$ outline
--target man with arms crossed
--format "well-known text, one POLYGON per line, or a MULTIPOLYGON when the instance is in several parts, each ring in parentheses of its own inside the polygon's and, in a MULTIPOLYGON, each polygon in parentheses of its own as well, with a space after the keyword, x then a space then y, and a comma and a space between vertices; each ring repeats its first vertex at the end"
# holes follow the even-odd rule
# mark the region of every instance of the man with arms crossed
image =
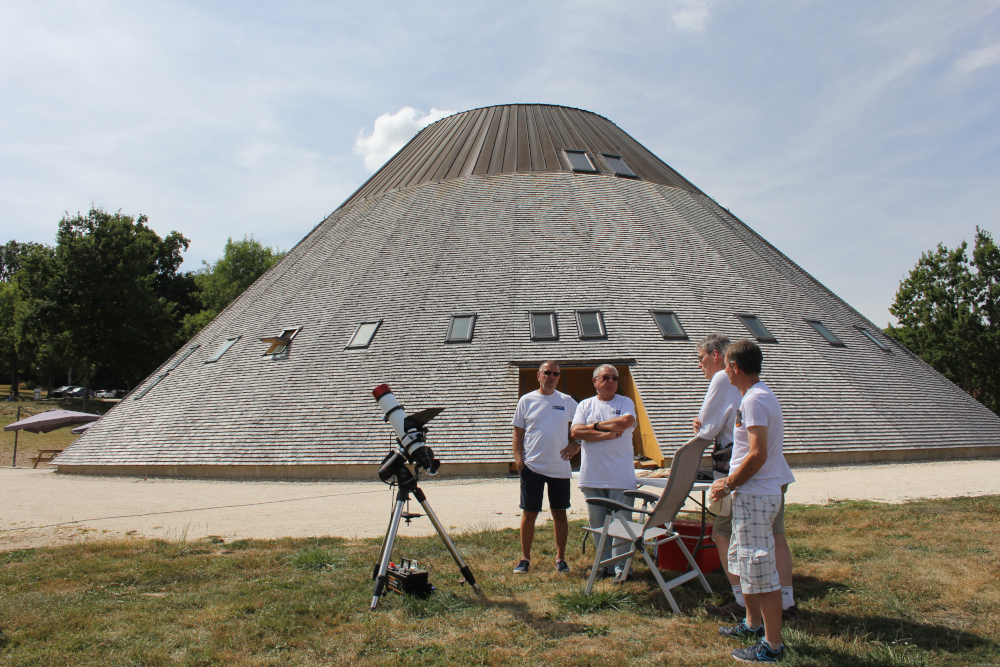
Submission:
POLYGON ((784 655, 781 631, 782 626, 781 587, 776 565, 774 536, 771 527, 782 505, 782 487, 795 480, 783 456, 783 420, 781 408, 775 396, 759 378, 762 366, 762 350, 752 341, 745 339, 732 344, 725 354, 725 369, 730 381, 744 396, 736 417, 733 451, 729 475, 713 483, 710 494, 713 501, 732 493, 732 537, 728 555, 728 571, 739 574, 747 612, 746 618, 735 626, 719 628, 720 635, 745 639, 760 639, 754 646, 734 650, 731 655, 740 662, 779 662, 784 655))
POLYGON ((546 361, 540 365, 537 375, 540 389, 521 396, 512 421, 514 462, 521 478, 520 507, 522 511, 520 534, 522 557, 513 572, 523 574, 529 572, 536 517, 542 508, 543 493, 547 484, 550 513, 553 521, 557 549, 555 568, 559 573, 569 573, 569 567, 564 558, 568 531, 567 512, 570 506, 570 481, 572 473, 570 460, 580 449, 579 443, 568 441, 569 426, 578 405, 569 395, 555 390, 560 374, 559 364, 554 361, 546 361))
MULTIPOLYGON (((735 417, 742 398, 739 391, 731 384, 725 370, 725 353, 730 344, 728 337, 712 333, 697 345, 698 365, 705 377, 711 381, 699 413, 692 423, 694 429, 701 438, 715 441, 713 468, 715 479, 723 478, 730 472, 729 459, 732 452, 733 432, 735 417)), ((784 532, 784 502, 772 526, 775 543, 775 552, 782 593, 782 613, 784 621, 797 620, 800 614, 794 604, 792 581, 792 557, 784 532)), ((742 619, 747 615, 738 575, 725 571, 734 595, 719 606, 706 605, 706 612, 716 617, 742 619)), ((732 528, 730 515, 715 517, 712 534, 720 557, 728 553, 732 528)))
MULTIPOLYGON (((571 432, 572 437, 583 442, 579 487, 586 498, 608 498, 632 506, 633 499, 624 495, 625 490, 636 490, 636 484, 631 435, 636 425, 635 407, 630 398, 617 394, 619 374, 613 365, 605 364, 595 369, 592 379, 598 395, 581 401, 576 411, 571 432)), ((603 527, 608 510, 588 504, 589 525, 599 530, 603 527)), ((626 553, 634 547, 627 543, 605 551, 601 556, 602 561, 626 553)), ((623 559, 615 564, 616 583, 627 579, 623 559)), ((598 535, 594 533, 595 548, 599 542, 598 535)))

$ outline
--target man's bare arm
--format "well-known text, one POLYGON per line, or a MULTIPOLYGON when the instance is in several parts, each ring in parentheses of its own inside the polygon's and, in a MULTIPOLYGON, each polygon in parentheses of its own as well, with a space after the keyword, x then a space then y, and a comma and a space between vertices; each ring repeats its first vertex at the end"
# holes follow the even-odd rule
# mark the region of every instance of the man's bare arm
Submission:
POLYGON ((513 429, 512 443, 515 466, 518 472, 520 473, 524 466, 524 448, 523 446, 525 430, 526 429, 514 426, 513 429))
MULTIPOLYGON (((573 424, 571 431, 571 437, 578 440, 584 440, 590 442, 596 442, 614 439, 620 437, 621 433, 617 431, 605 430, 598 431, 592 428, 593 423, 589 424, 573 424)), ((601 422, 603 430, 606 422, 601 422)))
POLYGON ((728 477, 718 480, 712 485, 710 497, 713 501, 726 495, 721 488, 726 484, 732 489, 737 489, 757 473, 767 460, 767 425, 748 426, 749 446, 749 451, 736 471, 730 472, 728 477))

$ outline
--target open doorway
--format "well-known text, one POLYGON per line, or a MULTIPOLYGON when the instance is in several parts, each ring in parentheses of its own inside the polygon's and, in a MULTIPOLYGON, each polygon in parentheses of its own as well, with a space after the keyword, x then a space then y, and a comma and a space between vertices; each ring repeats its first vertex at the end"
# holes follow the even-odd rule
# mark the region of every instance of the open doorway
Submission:
MULTIPOLYGON (((627 365, 615 364, 619 374, 618 393, 632 400, 636 407, 637 426, 632 435, 633 453, 636 457, 643 456, 651 460, 646 464, 638 467, 658 467, 663 465, 664 460, 637 388, 627 365)), ((598 365, 568 365, 560 367, 561 375, 556 389, 569 395, 578 402, 597 394, 593 384, 593 372, 598 365)), ((521 367, 519 371, 519 397, 538 388, 537 366, 521 367)), ((581 456, 578 454, 570 461, 574 470, 579 470, 581 456)))

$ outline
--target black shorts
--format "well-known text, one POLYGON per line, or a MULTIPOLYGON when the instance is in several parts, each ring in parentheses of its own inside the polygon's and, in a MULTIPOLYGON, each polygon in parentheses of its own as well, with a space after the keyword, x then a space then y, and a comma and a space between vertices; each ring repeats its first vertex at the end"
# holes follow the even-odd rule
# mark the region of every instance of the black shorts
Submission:
POLYGON ((520 474, 520 508, 525 511, 534 512, 540 512, 542 508, 543 491, 546 484, 548 484, 549 510, 566 510, 570 508, 570 478, 553 478, 533 472, 526 464, 520 474))

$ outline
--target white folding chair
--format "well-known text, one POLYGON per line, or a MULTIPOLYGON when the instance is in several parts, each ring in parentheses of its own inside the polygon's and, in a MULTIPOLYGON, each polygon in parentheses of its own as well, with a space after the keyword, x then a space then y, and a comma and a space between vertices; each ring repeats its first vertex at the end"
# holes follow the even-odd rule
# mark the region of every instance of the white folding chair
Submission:
POLYGON ((626 558, 624 570, 616 579, 627 577, 635 555, 642 555, 675 614, 681 612, 670 590, 697 577, 706 592, 712 592, 709 584, 678 533, 672 528, 675 517, 687 500, 696 480, 699 464, 710 441, 695 437, 679 448, 674 455, 665 487, 661 496, 641 491, 627 491, 627 495, 649 501, 655 499, 656 503, 652 510, 632 507, 613 500, 601 498, 588 498, 587 503, 606 508, 608 512, 601 530, 584 526, 584 530, 600 535, 594 562, 584 594, 590 595, 598 573, 602 568, 626 558), (668 581, 663 579, 655 559, 655 548, 675 541, 691 567, 690 571, 668 581), (601 560, 609 539, 612 548, 629 542, 634 545, 633 551, 601 560), (644 524, 631 521, 634 511, 648 516, 644 524), (654 549, 652 557, 649 548, 654 549))

